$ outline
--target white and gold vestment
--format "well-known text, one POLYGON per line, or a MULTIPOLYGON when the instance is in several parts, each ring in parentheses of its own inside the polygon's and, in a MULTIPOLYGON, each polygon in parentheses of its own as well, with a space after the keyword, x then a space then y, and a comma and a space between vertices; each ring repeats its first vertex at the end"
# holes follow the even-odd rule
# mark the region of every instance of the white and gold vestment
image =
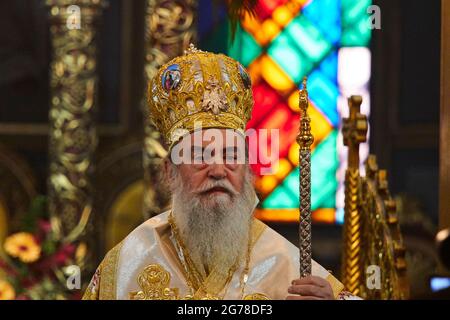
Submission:
MULTIPOLYGON (((251 242, 252 240, 247 278, 243 287, 241 277, 244 266, 237 268, 229 282, 222 291, 215 295, 190 288, 188 279, 168 221, 169 212, 165 212, 146 221, 129 234, 125 239, 108 253, 98 268, 82 299, 118 299, 122 300, 133 299, 231 299, 235 300, 244 299, 285 299, 287 292, 292 280, 298 278, 299 262, 299 249, 286 239, 257 219, 253 219, 251 242)), ((344 296, 343 286, 338 280, 319 264, 313 261, 312 274, 326 279, 331 285, 335 298, 344 296)), ((214 289, 215 275, 211 274, 206 281, 211 283, 206 287, 214 289)), ((222 278, 217 281, 222 282, 222 278)))

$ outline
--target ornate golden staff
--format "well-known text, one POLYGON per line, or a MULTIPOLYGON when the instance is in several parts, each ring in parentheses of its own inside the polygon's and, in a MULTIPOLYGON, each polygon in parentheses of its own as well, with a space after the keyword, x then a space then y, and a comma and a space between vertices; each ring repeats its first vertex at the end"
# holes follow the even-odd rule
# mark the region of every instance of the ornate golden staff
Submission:
POLYGON ((310 119, 307 114, 308 102, 307 77, 304 77, 303 82, 303 88, 299 92, 300 124, 299 134, 297 137, 297 142, 300 146, 299 153, 300 174, 299 183, 299 192, 300 200, 299 209, 300 213, 299 230, 299 247, 300 277, 305 277, 311 275, 311 195, 311 152, 310 148, 314 140, 314 139, 311 133, 310 119))

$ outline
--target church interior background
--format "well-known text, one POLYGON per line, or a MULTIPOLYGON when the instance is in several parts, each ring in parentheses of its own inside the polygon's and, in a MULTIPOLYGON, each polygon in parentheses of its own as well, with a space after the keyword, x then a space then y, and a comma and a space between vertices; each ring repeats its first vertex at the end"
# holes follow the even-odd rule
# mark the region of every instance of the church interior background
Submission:
POLYGON ((448 137, 450 98, 444 89, 445 71, 449 72, 449 45, 444 43, 445 31, 449 37, 450 6, 449 1, 389 0, 259 0, 255 15, 243 15, 231 40, 226 1, 198 0, 37 0, 1 0, 0 5, 0 244, 15 234, 28 247, 35 243, 25 236, 32 233, 44 240, 25 257, 12 258, 0 247, 0 296, 37 299, 80 298, 80 290, 67 291, 64 285, 68 265, 79 265, 82 271, 82 287, 89 281, 95 267, 107 251, 144 220, 160 212, 167 206, 168 196, 159 180, 158 165, 165 152, 158 142, 159 136, 149 125, 145 99, 146 83, 160 65, 182 52, 191 41, 200 49, 228 54, 248 69, 252 80, 255 105, 249 128, 280 128, 279 168, 272 175, 256 176, 255 186, 261 200, 255 215, 296 244, 298 240, 299 168, 297 137, 299 120, 298 91, 304 76, 308 76, 309 112, 314 140, 312 148, 311 188, 313 257, 337 275, 341 274, 347 157, 347 147, 343 145, 342 119, 349 116, 347 98, 352 95, 362 95, 361 112, 369 118, 368 140, 359 146, 361 173, 365 172, 364 162, 370 154, 376 155, 379 167, 387 170, 387 182, 393 199, 404 245, 410 297, 421 297, 431 292, 430 277, 434 275, 449 276, 434 242, 438 230, 450 227, 448 137), (66 19, 77 12, 65 12, 71 4, 81 7, 81 29, 67 30, 66 19), (371 6, 380 9, 381 29, 367 27, 371 6), (71 68, 60 68, 72 56, 71 68), (41 258, 34 262, 33 253, 40 252, 41 258), (7 264, 11 259, 19 259, 23 263, 7 264))

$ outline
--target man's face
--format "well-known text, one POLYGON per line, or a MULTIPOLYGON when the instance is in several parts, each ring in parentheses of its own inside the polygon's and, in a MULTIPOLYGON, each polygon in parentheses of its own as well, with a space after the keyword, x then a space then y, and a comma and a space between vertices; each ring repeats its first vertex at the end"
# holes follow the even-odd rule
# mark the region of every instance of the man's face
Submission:
POLYGON ((232 199, 235 194, 241 193, 244 181, 246 168, 245 161, 245 147, 243 137, 232 130, 226 129, 206 129, 191 134, 178 143, 177 149, 171 150, 184 156, 181 164, 177 165, 179 174, 184 184, 190 187, 190 189, 195 195, 205 199, 210 199, 218 197, 232 199), (191 151, 186 154, 187 150, 191 151))
POLYGON ((231 130, 207 129, 190 134, 172 148, 170 158, 165 163, 166 172, 172 193, 172 210, 186 245, 197 267, 211 269, 220 266, 227 270, 238 260, 243 259, 248 239, 250 224, 256 198, 249 166, 245 160, 245 140, 241 135, 231 130))

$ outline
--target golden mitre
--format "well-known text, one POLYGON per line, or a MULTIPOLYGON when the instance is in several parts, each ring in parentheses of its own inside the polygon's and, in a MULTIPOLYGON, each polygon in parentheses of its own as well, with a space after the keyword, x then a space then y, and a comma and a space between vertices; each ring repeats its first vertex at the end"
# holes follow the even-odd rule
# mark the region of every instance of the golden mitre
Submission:
POLYGON ((189 48, 184 55, 175 58, 161 67, 148 85, 148 102, 151 118, 154 124, 163 136, 170 149, 181 137, 198 129, 215 128, 231 128, 243 133, 247 123, 251 116, 253 101, 250 78, 244 67, 238 62, 222 54, 216 54, 199 50, 191 44, 189 48))

